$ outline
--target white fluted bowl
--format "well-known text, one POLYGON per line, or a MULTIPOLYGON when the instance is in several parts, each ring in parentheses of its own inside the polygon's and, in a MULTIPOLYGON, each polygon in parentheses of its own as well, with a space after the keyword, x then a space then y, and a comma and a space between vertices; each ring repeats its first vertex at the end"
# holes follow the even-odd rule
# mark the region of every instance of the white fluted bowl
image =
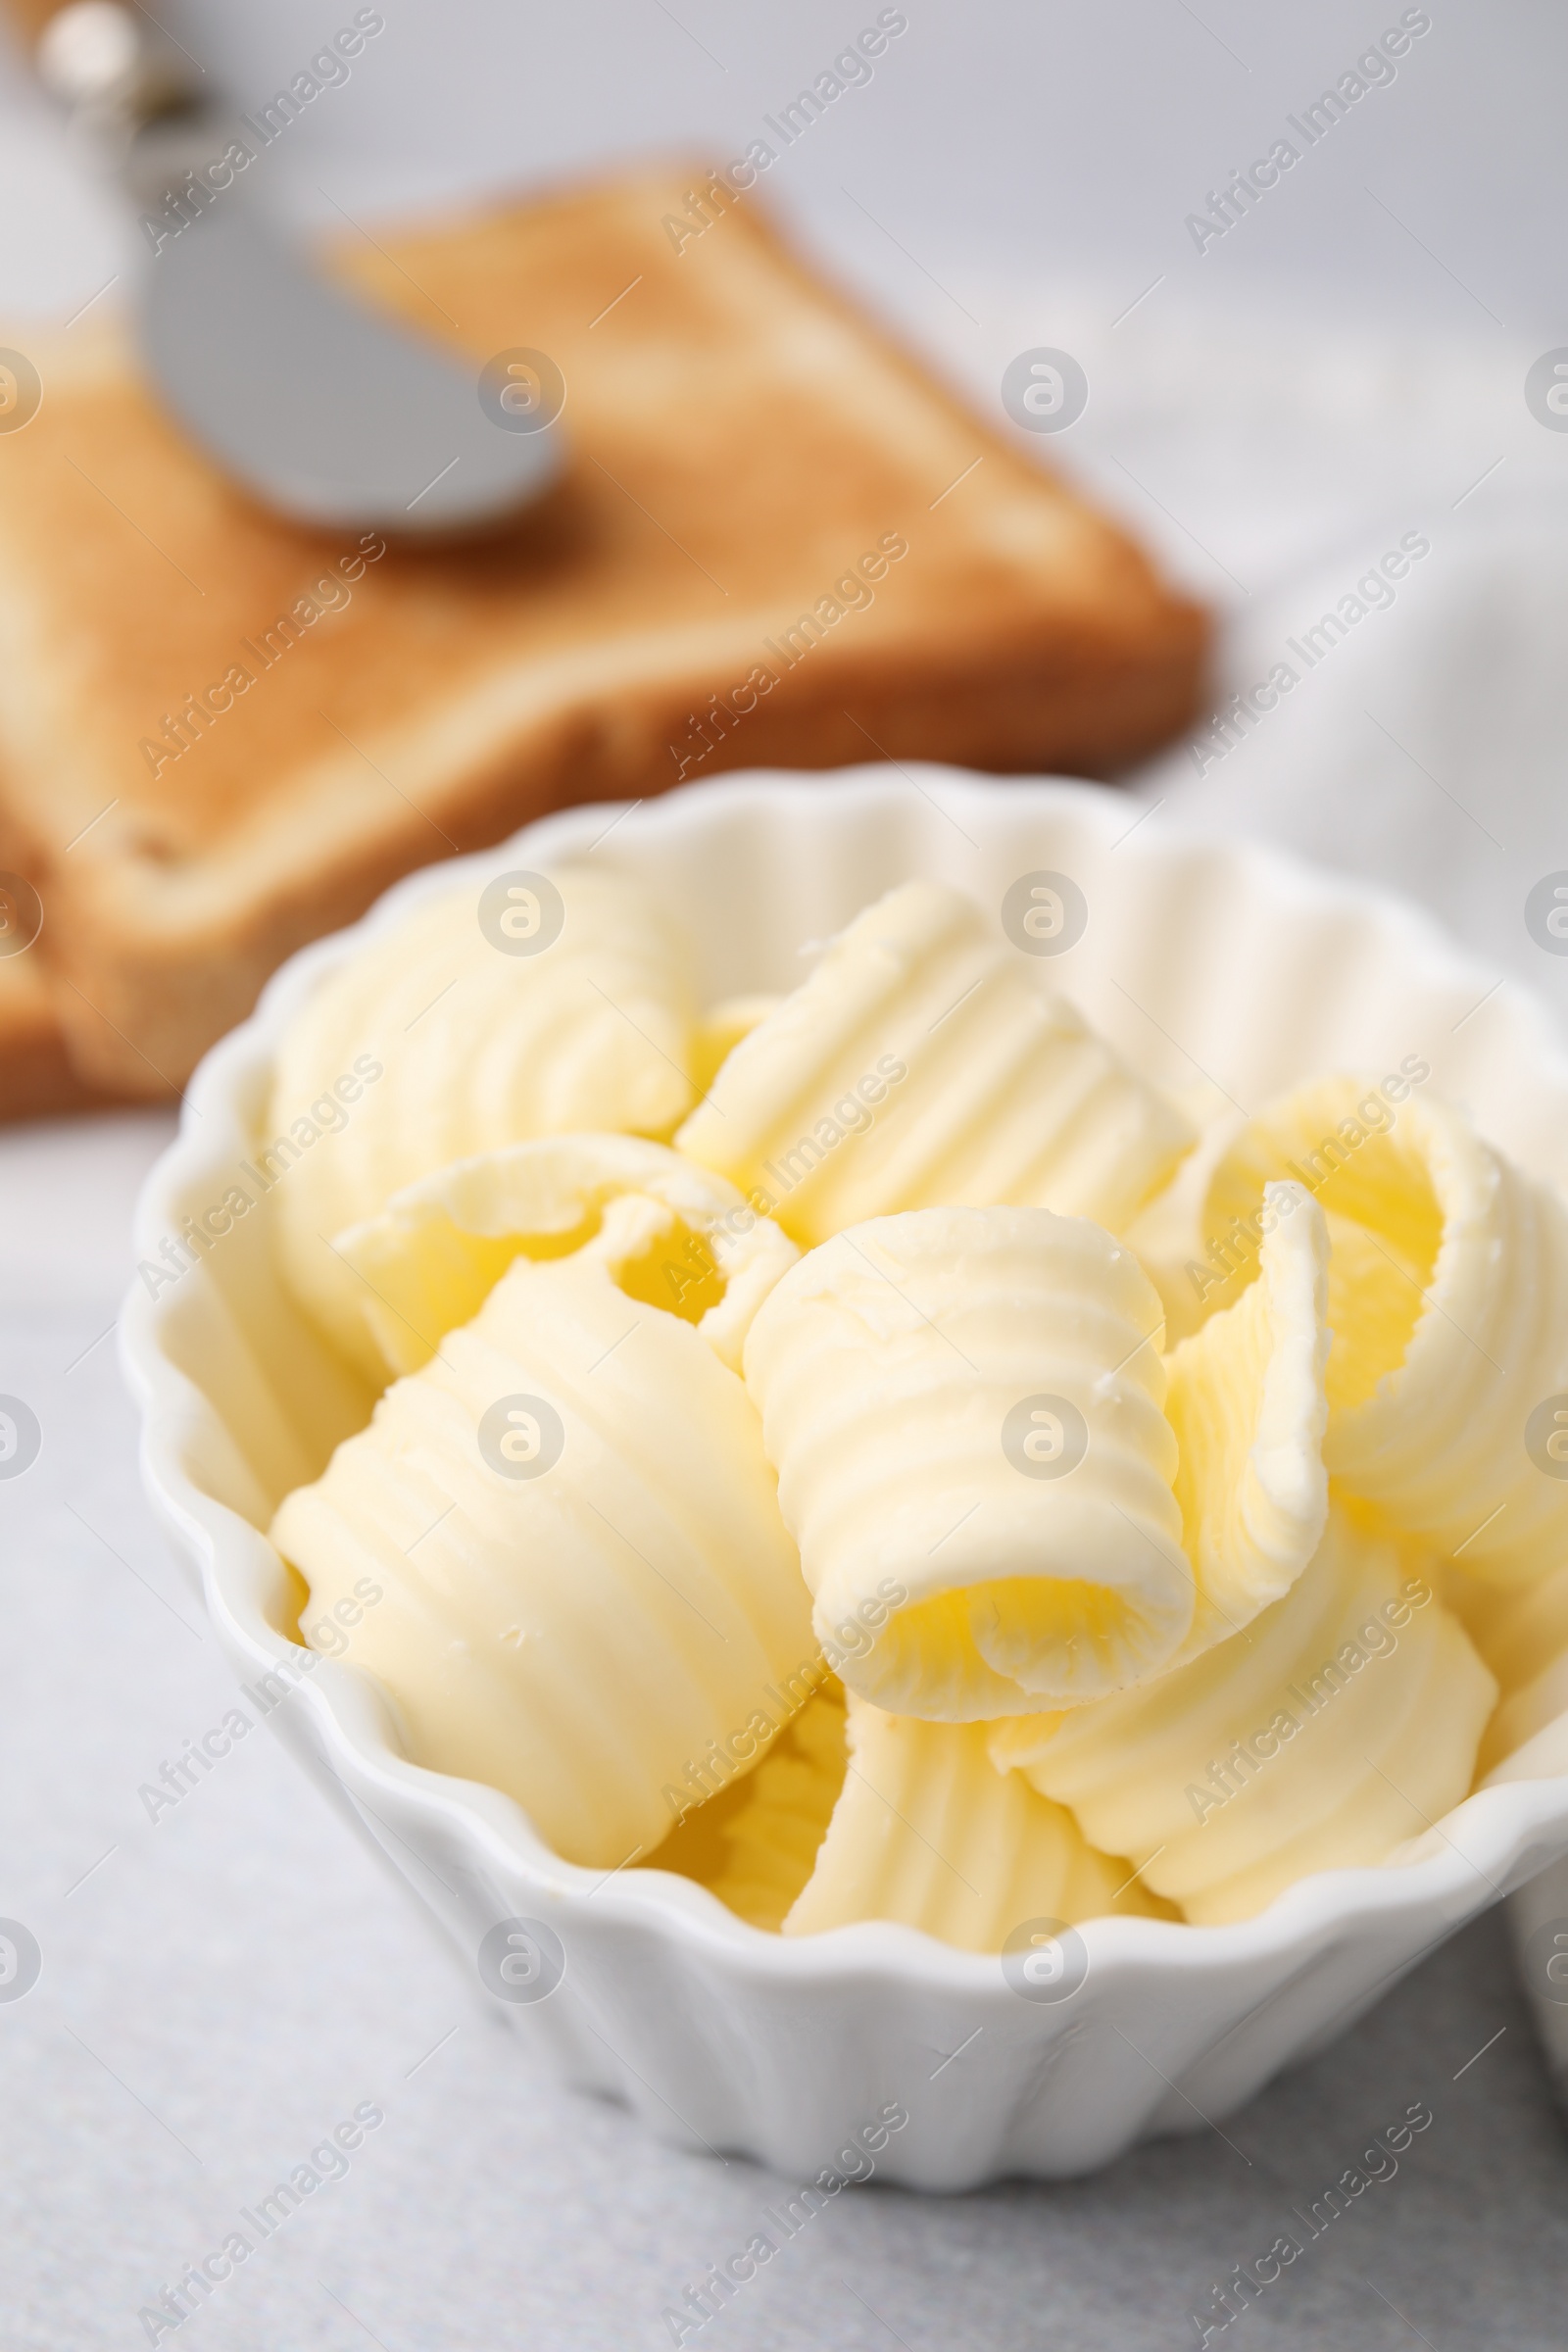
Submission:
MULTIPOLYGON (((642 1868, 606 1877, 557 1859, 507 1796, 408 1762, 371 1689, 354 1670, 325 1660, 301 1676, 286 1574, 265 1532, 280 1494, 317 1472, 350 1421, 330 1358, 279 1289, 266 1200, 156 1300, 136 1282, 122 1318, 123 1359, 144 1413, 143 1467, 152 1499, 246 1683, 293 1660, 298 1690, 270 1717, 315 1779, 445 1921, 470 1969, 487 1931, 508 1917, 545 1922, 565 1952, 564 1976, 548 1997, 506 2007, 574 2082, 623 2098, 666 2138, 751 2154, 808 2180, 891 2101, 910 2118, 876 2159, 882 2178, 948 2191, 1010 2174, 1062 2178, 1100 2166, 1138 2139, 1223 2119, 1282 2066, 1324 2045, 1446 1934, 1568 1850, 1568 1777, 1516 1779, 1470 1796, 1399 1866, 1327 1873, 1299 1882, 1253 1921, 1211 1929, 1118 1917, 1087 1924, 1088 1976, 1069 1999, 1040 2004, 1010 1990, 1000 1964, 881 1922, 790 1941, 751 1930, 690 1881, 642 1868)), ((794 985, 802 941, 827 936, 889 885, 923 872, 955 882, 994 907, 1017 876, 1044 868, 1070 874, 1087 898, 1089 927, 1053 972, 1133 1063, 1166 1084, 1211 1080, 1246 1107, 1335 1065, 1390 1069, 1414 1053, 1501 1147, 1542 1176, 1568 1178, 1568 1068, 1543 1011, 1396 902, 1245 845, 1193 836, 1094 787, 881 767, 815 777, 754 775, 689 789, 623 816, 598 806, 549 817, 492 853, 410 877, 356 928, 305 950, 274 977, 255 1016, 210 1053, 191 1084, 180 1134, 151 1174, 138 1211, 139 1257, 221 1197, 258 1138, 278 1036, 309 993, 369 935, 428 894, 585 854, 651 878, 695 942, 708 997, 794 985)))

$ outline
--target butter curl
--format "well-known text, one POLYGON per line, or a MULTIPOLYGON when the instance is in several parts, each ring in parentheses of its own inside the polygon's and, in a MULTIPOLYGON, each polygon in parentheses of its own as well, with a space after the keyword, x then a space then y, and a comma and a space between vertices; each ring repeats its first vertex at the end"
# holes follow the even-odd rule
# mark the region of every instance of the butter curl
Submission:
POLYGON ((1076 1922, 1110 1912, 1152 1915, 1163 1908, 1138 1886, 1129 1865, 1092 1849, 1068 1810, 1041 1796, 1020 1774, 998 1774, 989 1760, 984 1726, 939 1723, 890 1715, 852 1695, 849 1704, 849 1758, 843 1788, 808 1883, 784 1921, 784 1934, 796 1936, 873 1918, 899 1922, 967 1949, 996 1952, 1027 1922, 1076 1922))
POLYGON ((1119 1230, 1163 1183, 1195 1138, 1183 1115, 1122 1063, 1065 998, 1043 990, 971 901, 950 887, 926 879, 904 884, 861 912, 826 950, 806 981, 741 1037, 676 1139, 679 1149, 728 1177, 805 1247, 871 1217, 940 1204, 1040 1204, 1119 1230))
POLYGON ((447 1334, 436 1356, 385 1392, 368 1428, 339 1446, 321 1479, 286 1497, 273 1522, 273 1543, 309 1583, 311 1628, 343 1626, 342 1654, 381 1684, 416 1761, 511 1793, 559 1854, 609 1869, 653 1852, 693 1792, 751 1768, 820 1675, 795 1550, 781 1522, 756 1416, 740 1381, 691 1324, 625 1296, 605 1261, 584 1251, 548 1264, 516 1259, 471 1323, 447 1334))
POLYGON ((510 954, 505 922, 487 918, 478 883, 423 902, 372 938, 312 993, 287 1027, 253 1157, 273 1185, 283 1275, 307 1311, 342 1347, 357 1334, 356 1286, 330 1247, 338 1234, 373 1214, 399 1190, 453 1161, 532 1136, 592 1130, 667 1136, 692 1103, 693 1008, 686 955, 650 892, 615 871, 569 867, 534 880, 559 899, 560 928, 551 914, 538 953, 510 954))
POLYGON ((1092 1223, 1040 1209, 948 1207, 870 1221, 808 1252, 773 1289, 754 1320, 743 1356, 787 1523, 796 1536, 824 1643, 858 1624, 879 1629, 836 1662, 847 1685, 892 1711, 959 1722, 1083 1700, 1156 1672, 1171 1659, 1194 1618, 1194 1588, 1172 1486, 1178 1447, 1165 1416, 1159 1301, 1129 1250, 1092 1223))
POLYGON ((1436 1596, 1434 1582, 1396 1544, 1335 1507, 1315 1557, 1289 1592, 1242 1632, 1147 1687, 1032 1725, 1020 1718, 994 1728, 990 1750, 998 1768, 1022 1769, 1036 1788, 1071 1808, 1087 1838, 1126 1852, 1150 1886, 1178 1903, 1189 1921, 1207 1924, 1251 1917, 1298 1879, 1317 1871, 1380 1863, 1466 1795, 1496 1686, 1459 1624, 1436 1596))
MULTIPOLYGON (((1461 1558, 1466 1572, 1501 1584, 1527 1584, 1568 1556, 1568 1485, 1534 1420, 1568 1391, 1568 1210, 1552 1188, 1527 1175, 1480 1138, 1459 1109, 1418 1092, 1392 1103, 1378 1085, 1343 1076, 1300 1090, 1248 1127, 1215 1168, 1206 1214, 1210 1230, 1232 1232, 1255 1212, 1271 1178, 1305 1182, 1326 1213, 1330 1242, 1327 1468, 1343 1488, 1379 1505, 1397 1526, 1461 1558)), ((1247 1258, 1231 1282, 1246 1280, 1256 1259, 1247 1258)))

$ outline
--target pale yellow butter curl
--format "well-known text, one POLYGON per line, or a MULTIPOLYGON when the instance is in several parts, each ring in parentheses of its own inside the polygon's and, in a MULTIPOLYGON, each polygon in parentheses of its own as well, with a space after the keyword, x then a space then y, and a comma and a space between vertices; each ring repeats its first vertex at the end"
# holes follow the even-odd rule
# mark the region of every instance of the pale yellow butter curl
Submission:
POLYGON ((538 1135, 602 1129, 666 1137, 690 1106, 693 1011, 686 956, 650 893, 609 869, 562 868, 549 881, 562 903, 559 935, 549 908, 540 952, 514 955, 498 947, 495 911, 482 929, 478 882, 421 904, 368 943, 310 996, 285 1032, 255 1158, 274 1186, 281 1263, 290 1286, 316 1320, 341 1345, 355 1327, 355 1288, 329 1245, 411 1183, 460 1158, 538 1135))
POLYGON ((742 1785, 737 1804, 721 1832, 722 1861, 707 1884, 725 1905, 755 1926, 775 1933, 808 1883, 846 1776, 846 1719, 843 1693, 835 1685, 813 1696, 786 1726, 765 1757, 742 1785))
POLYGON ((1128 1070, 1065 999, 1046 993, 968 898, 935 881, 906 883, 858 916, 826 950, 806 982, 738 1042, 676 1139, 681 1151, 727 1176, 805 1247, 874 1216, 940 1204, 1041 1204, 1119 1229, 1164 1182, 1195 1137, 1182 1114, 1128 1070))
POLYGON ((1217 1168, 1208 1199, 1207 1231, 1234 1235, 1257 1207, 1267 1179, 1291 1176, 1308 1184, 1326 1212, 1330 1231, 1329 1320, 1336 1336, 1327 1368, 1330 1413, 1323 1450, 1331 1477, 1441 1550, 1461 1557, 1467 1572, 1503 1584, 1527 1582, 1568 1558, 1568 1482, 1546 1472, 1528 1448, 1532 1413, 1568 1388, 1568 1211, 1551 1188, 1528 1177, 1479 1137, 1461 1111, 1420 1092, 1392 1103, 1373 1083, 1339 1077, 1302 1090, 1248 1128, 1217 1168))
MULTIPOLYGON (((1483 1740, 1478 1769, 1484 1776, 1550 1726, 1568 1718, 1568 1564, 1566 1560, 1528 1586, 1504 1589, 1463 1577, 1462 1566, 1449 1569, 1446 1593, 1499 1684, 1500 1699, 1483 1740)), ((1568 1762, 1568 1721, 1557 1736, 1568 1762)), ((1542 1768, 1559 1771, 1562 1761, 1542 1768)))
POLYGON ((724 999, 704 1013, 697 1026, 693 1056, 693 1082, 699 1098, 707 1093, 718 1071, 738 1044, 775 1010, 781 1000, 776 995, 752 994, 724 999))
MULTIPOLYGON (((585 1251, 546 1264, 519 1258, 505 1272, 473 1322, 445 1336, 438 1355, 386 1391, 368 1428, 339 1446, 322 1478, 287 1497, 273 1522, 273 1542, 310 1583, 313 1625, 346 1602, 347 1654, 390 1694, 416 1760, 512 1793, 557 1853, 610 1869, 656 1847, 713 1756, 755 1762, 789 1710, 778 1690, 813 1652, 808 1601, 778 1507, 756 1415, 740 1381, 691 1325, 619 1290, 604 1257, 585 1251), (515 1475, 532 1460, 548 1461, 541 1474, 515 1475)), ((628 1195, 616 1214, 660 1209, 628 1195)))
POLYGON ((850 1695, 849 1757, 843 1787, 808 1881, 784 1921, 784 1934, 796 1936, 872 1919, 900 1922, 963 1948, 996 1953, 1024 1924, 1045 1920, 1071 1923, 1112 1912, 1151 1914, 1161 1909, 1138 1886, 1130 1865, 1093 1850, 1066 1809, 1041 1796, 1019 1773, 998 1773, 989 1759, 984 1725, 936 1723, 889 1714, 850 1695))
POLYGON ((1319 1552, 1291 1590, 1244 1631, 1154 1683, 1062 1716, 994 1726, 990 1746, 996 1765, 1023 1769, 1037 1788, 1070 1807, 1088 1838, 1129 1854, 1149 1886, 1177 1902, 1190 1922, 1209 1924, 1250 1917, 1309 1872, 1380 1863, 1466 1796, 1496 1686, 1461 1627, 1396 1546, 1334 1506, 1319 1552))
POLYGON ((398 1193, 377 1215, 336 1237, 335 1254, 356 1279, 353 1319, 342 1313, 339 1344, 377 1380, 418 1369, 448 1331, 472 1319, 499 1276, 515 1257, 552 1258, 584 1248, 613 1249, 615 1279, 635 1296, 695 1321, 731 1369, 739 1372, 744 1333, 761 1296, 800 1253, 777 1227, 754 1214, 732 1186, 664 1146, 633 1136, 610 1134, 542 1138, 466 1159, 398 1193), (648 1202, 634 1231, 622 1218, 601 1248, 596 1241, 614 1202, 630 1195, 648 1202))
POLYGON ((1183 1663, 1243 1627, 1290 1589, 1317 1549, 1328 1512, 1328 1484, 1320 1450, 1328 1410, 1323 1379, 1330 1345, 1326 1318, 1328 1241, 1322 1213, 1299 1185, 1275 1183, 1265 1189, 1259 1280, 1166 1357, 1169 1385, 1164 1407, 1180 1446, 1175 1487, 1198 1595, 1193 1625, 1174 1663, 1183 1663))
POLYGON ((1194 1591, 1173 1486, 1177 1446, 1165 1416, 1158 1301, 1130 1250, 1093 1223, 1036 1208, 947 1207, 870 1221, 812 1250, 779 1280, 758 1312, 745 1345, 745 1373, 779 1479, 780 1508, 799 1544, 819 1639, 831 1642, 853 1624, 878 1629, 860 1650, 835 1662, 848 1685, 894 1712, 967 1721, 1095 1696, 1157 1671, 1174 1654, 1193 1621, 1194 1591))

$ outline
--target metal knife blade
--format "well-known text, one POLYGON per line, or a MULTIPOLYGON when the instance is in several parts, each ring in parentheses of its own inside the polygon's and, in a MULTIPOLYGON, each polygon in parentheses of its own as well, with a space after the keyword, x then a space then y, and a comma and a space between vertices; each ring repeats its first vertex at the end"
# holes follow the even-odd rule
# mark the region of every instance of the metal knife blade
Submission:
POLYGON ((150 377, 186 433, 257 500, 303 523, 427 537, 476 532, 512 517, 536 500, 562 472, 564 440, 558 418, 565 388, 542 353, 504 352, 484 369, 375 310, 321 275, 270 220, 251 183, 230 170, 227 184, 216 187, 205 169, 235 135, 239 116, 203 92, 185 61, 144 17, 113 0, 75 0, 47 23, 37 53, 45 81, 69 106, 81 140, 135 203, 146 229, 137 340, 150 377))

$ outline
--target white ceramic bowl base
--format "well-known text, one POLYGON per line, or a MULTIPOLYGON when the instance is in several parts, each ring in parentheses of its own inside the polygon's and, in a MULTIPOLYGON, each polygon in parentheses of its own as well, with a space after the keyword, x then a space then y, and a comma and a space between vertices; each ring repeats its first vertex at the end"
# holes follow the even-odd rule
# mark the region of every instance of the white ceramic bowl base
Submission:
MULTIPOLYGON (((890 2101, 910 2119, 876 2159, 881 2178, 953 2191, 1004 2175, 1073 2176, 1104 2163, 1143 2135, 1198 2130, 1237 2108, 1280 2067, 1324 2045, 1450 1931, 1568 1850, 1568 1778, 1516 1779, 1472 1795, 1395 1866, 1325 1874, 1298 1884, 1255 1921, 1209 1930, 1121 1917, 1087 1924, 1088 1976, 1068 1999, 1032 2001, 1009 1989, 1000 1964, 881 1922, 789 1941, 751 1930, 687 1880, 632 1868, 607 1878, 555 1858, 510 1798, 416 1766, 399 1754, 386 1711, 363 1677, 331 1661, 299 1673, 286 1576, 264 1532, 282 1493, 317 1473, 364 1402, 279 1289, 266 1199, 156 1301, 134 1283, 122 1322, 125 1363, 145 1412, 144 1464, 152 1497, 244 1683, 294 1661, 271 1721, 320 1787, 437 1912, 471 1972, 485 1932, 510 1917, 545 1923, 565 1952, 564 1976, 548 1997, 506 2007, 571 2082, 622 2097, 666 2138, 756 2157, 807 2180, 890 2101)), ((624 815, 596 807, 550 817, 493 853, 412 876, 355 930, 305 951, 272 980, 255 1016, 212 1052, 192 1082, 180 1136, 152 1173, 138 1213, 140 1258, 222 1196, 265 1115, 273 1045, 294 1008, 361 938, 426 894, 587 854, 651 879, 694 942, 707 998, 795 984, 802 941, 823 939, 894 882, 927 873, 967 888, 991 909, 1021 874, 1064 871, 1085 894, 1090 919, 1078 944, 1043 967, 1152 1078, 1186 1090, 1209 1082, 1249 1110, 1304 1076, 1346 1065, 1383 1073, 1416 1053, 1498 1144, 1539 1174, 1568 1177, 1568 1071, 1544 1013, 1397 903, 1239 844, 1199 839, 1099 788, 880 767, 822 777, 749 776, 684 791, 624 815)))

